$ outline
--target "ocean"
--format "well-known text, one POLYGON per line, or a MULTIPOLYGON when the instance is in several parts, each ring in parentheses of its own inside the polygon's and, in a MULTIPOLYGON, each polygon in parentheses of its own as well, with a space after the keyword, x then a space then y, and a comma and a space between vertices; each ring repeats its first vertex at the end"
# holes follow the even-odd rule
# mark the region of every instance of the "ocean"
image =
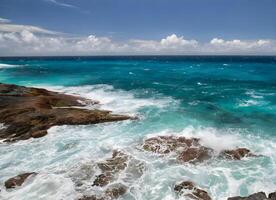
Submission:
POLYGON ((12 200, 34 200, 41 199, 62 200, 74 200, 82 193, 91 193, 91 182, 84 180, 82 187, 75 184, 76 180, 84 179, 92 174, 89 164, 110 157, 112 150, 119 149, 144 162, 145 169, 141 178, 130 177, 120 180, 130 187, 127 194, 121 197, 122 200, 169 200, 180 199, 173 191, 174 183, 189 179, 208 192, 213 199, 222 200, 232 196, 240 195, 244 196, 260 191, 275 192, 276 183, 276 57, 268 56, 146 56, 100 56, 98 57, 36 57, 0 58, 0 82, 39 87, 93 99, 101 102, 95 108, 113 111, 115 113, 137 116, 139 120, 127 121, 94 125, 70 126, 69 125, 53 127, 49 130, 49 134, 42 138, 16 142, 11 144, 0 143, 0 198, 12 200), (162 156, 140 150, 144 139, 159 135, 171 135, 200 138, 201 143, 217 151, 245 147, 262 157, 246 158, 240 161, 214 158, 210 161, 195 165, 172 162, 173 158, 169 156, 162 156), (4 190, 3 181, 20 173, 33 171, 40 172, 35 179, 12 191, 4 190))

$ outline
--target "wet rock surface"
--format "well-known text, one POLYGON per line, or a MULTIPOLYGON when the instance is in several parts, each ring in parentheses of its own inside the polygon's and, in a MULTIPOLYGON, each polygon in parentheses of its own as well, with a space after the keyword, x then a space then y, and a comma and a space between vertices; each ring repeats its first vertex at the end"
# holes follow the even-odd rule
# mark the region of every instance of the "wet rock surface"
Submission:
POLYGON ((174 190, 177 194, 181 196, 185 196, 191 199, 200 200, 211 200, 211 198, 207 192, 195 186, 193 182, 187 181, 185 181, 175 185, 174 190))
POLYGON ((158 137, 153 137, 145 140, 143 145, 142 148, 146 151, 150 151, 156 153, 163 154, 167 154, 172 152, 177 154, 177 157, 178 161, 183 162, 190 162, 192 163, 201 162, 207 159, 211 158, 212 150, 212 149, 200 145, 199 140, 198 138, 190 138, 171 136, 156 136, 158 137))
POLYGON ((255 157, 256 155, 250 152, 251 151, 245 148, 237 148, 239 149, 231 150, 225 150, 220 153, 220 156, 224 157, 224 158, 236 160, 240 160, 245 157, 255 157))
MULTIPOLYGON (((155 137, 149 138, 145 140, 142 146, 143 150, 159 154, 164 154, 175 153, 178 161, 184 163, 188 162, 194 164, 202 162, 209 159, 213 157, 214 150, 208 147, 206 147, 200 144, 200 138, 187 138, 180 136, 181 137, 173 136, 157 136, 155 137)), ((233 150, 224 150, 220 152, 219 157, 223 158, 236 160, 240 160, 245 157, 252 157, 257 156, 245 148, 238 148, 233 150)))
POLYGON ((96 104, 97 102, 74 96, 67 95, 38 88, 33 88, 14 85, 4 84, 0 84, 0 123, 4 124, 6 128, 0 129, 0 139, 9 142, 20 140, 25 140, 31 138, 36 138, 45 136, 50 127, 58 125, 83 125, 125 120, 130 119, 130 116, 117 115, 113 114, 109 111, 91 110, 75 107, 82 107, 86 104, 96 104))
MULTIPOLYGON (((92 182, 91 186, 93 189, 97 189, 97 187, 100 187, 101 194, 95 194, 88 196, 86 195, 78 200, 110 200, 119 198, 127 192, 128 188, 133 182, 129 181, 126 177, 131 177, 132 180, 136 181, 143 175, 144 166, 142 162, 137 160, 132 157, 121 151, 116 151, 112 152, 112 157, 104 160, 100 162, 95 163, 95 169, 98 173, 95 174, 94 179, 92 177, 92 182)), ((88 180, 83 180, 86 181, 88 180)))
POLYGON ((24 183, 27 178, 33 175, 35 175, 38 173, 32 172, 30 173, 24 173, 11 178, 6 181, 5 182, 5 187, 8 189, 14 188, 20 186, 24 183))
POLYGON ((235 197, 231 197, 227 199, 229 200, 276 200, 276 192, 270 193, 267 198, 267 195, 263 192, 257 192, 259 193, 255 193, 246 197, 241 197, 239 196, 235 197))

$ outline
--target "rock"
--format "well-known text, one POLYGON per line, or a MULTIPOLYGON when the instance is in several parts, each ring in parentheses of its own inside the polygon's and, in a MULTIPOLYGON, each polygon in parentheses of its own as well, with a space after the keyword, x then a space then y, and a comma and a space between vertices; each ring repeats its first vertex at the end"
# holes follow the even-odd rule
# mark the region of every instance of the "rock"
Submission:
POLYGON ((276 192, 272 192, 274 193, 270 193, 269 196, 268 194, 269 200, 276 200, 276 192))
POLYGON ((78 200, 107 200, 103 198, 99 198, 93 195, 94 196, 84 196, 78 200))
POLYGON ((177 159, 182 162, 189 162, 194 163, 201 162, 210 158, 213 151, 212 149, 200 145, 199 140, 198 138, 190 138, 171 136, 158 136, 160 137, 156 137, 150 138, 144 141, 143 148, 144 150, 149 151, 160 154, 167 154, 173 152, 177 154, 177 159))
POLYGON ((98 186, 102 187, 112 182, 117 174, 118 173, 123 170, 127 167, 127 163, 129 156, 122 152, 118 151, 113 151, 112 158, 106 159, 105 161, 97 163, 98 166, 102 173, 103 174, 98 175, 94 181, 92 185, 93 186, 98 186))
POLYGON ((107 185, 108 184, 112 181, 113 177, 111 173, 104 173, 106 174, 101 174, 97 176, 92 185, 93 186, 98 186, 102 187, 107 185))
POLYGON ((265 196, 267 195, 263 192, 257 192, 259 193, 255 193, 247 197, 242 197, 236 196, 238 197, 231 197, 227 199, 229 200, 270 200, 265 196))
POLYGON ((231 197, 227 199, 229 200, 276 200, 276 192, 270 193, 267 198, 266 194, 263 192, 257 192, 259 193, 255 193, 250 195, 246 197, 239 197, 241 196, 231 197))
POLYGON ((20 140, 25 140, 33 137, 34 138, 42 137, 46 135, 49 128, 58 125, 81 125, 92 124, 132 119, 134 119, 128 116, 111 114, 111 111, 91 110, 75 107, 80 107, 84 106, 83 102, 91 104, 95 104, 96 102, 70 95, 67 95, 42 89, 19 86, 15 85, 3 84, 0 83, 0 122, 7 126, 5 129, 0 129, 0 139, 9 142, 20 140))
POLYGON ((228 159, 239 160, 240 160, 245 157, 252 157, 257 156, 249 151, 251 150, 249 150, 245 148, 237 148, 239 149, 231 150, 225 150, 220 153, 220 156, 228 159))
POLYGON ((198 147, 196 147, 188 148, 180 153, 181 154, 177 157, 179 161, 186 162, 195 163, 202 162, 211 158, 211 153, 214 151, 211 149, 206 147, 200 146, 198 147))
POLYGON ((8 189, 14 188, 18 186, 21 186, 28 177, 32 175, 36 175, 38 173, 32 172, 31 173, 27 173, 21 174, 17 176, 11 178, 6 181, 5 182, 5 187, 8 189))
POLYGON ((108 198, 109 196, 109 199, 116 199, 123 195, 127 192, 127 187, 125 185, 121 184, 115 184, 113 185, 112 185, 107 189, 105 193, 108 198))
POLYGON ((211 200, 211 198, 206 191, 203 190, 196 187, 193 182, 188 181, 184 181, 179 184, 175 185, 174 190, 177 194, 189 197, 190 198, 197 200, 211 200))
POLYGON ((190 147, 193 145, 195 145, 196 146, 200 144, 198 143, 199 139, 195 138, 188 139, 184 137, 168 136, 156 136, 158 137, 153 137, 145 140, 143 145, 143 149, 147 151, 150 151, 156 153, 163 154, 167 154, 171 152, 174 152, 181 149, 185 148, 190 147))

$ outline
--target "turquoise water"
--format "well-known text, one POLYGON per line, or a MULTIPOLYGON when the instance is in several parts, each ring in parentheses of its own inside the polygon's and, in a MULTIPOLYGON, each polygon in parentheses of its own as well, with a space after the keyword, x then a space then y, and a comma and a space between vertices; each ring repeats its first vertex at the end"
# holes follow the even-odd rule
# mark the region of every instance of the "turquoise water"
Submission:
POLYGON ((239 195, 245 195, 262 190, 268 192, 275 190, 276 184, 276 57, 176 57, 74 57, 42 58, 0 58, 0 82, 41 87, 94 99, 101 102, 100 108, 110 110, 116 113, 127 114, 141 117, 139 121, 114 123, 91 126, 63 126, 50 129, 50 133, 44 138, 20 142, 11 145, 0 144, 0 184, 9 177, 25 171, 37 171, 41 173, 36 179, 15 191, 3 191, 3 197, 9 199, 16 199, 23 194, 24 199, 35 199, 36 195, 42 192, 45 196, 41 199, 75 199, 81 193, 91 193, 89 187, 77 188, 74 184, 74 173, 87 163, 110 156, 112 149, 122 149, 138 159, 145 162, 146 168, 143 175, 140 179, 127 182, 131 189, 122 199, 137 199, 141 200, 164 199, 178 199, 172 190, 175 182, 183 180, 191 180, 201 187, 207 190, 214 199, 225 199, 230 196, 239 195), (265 156, 241 161, 224 161, 216 159, 196 166, 171 163, 171 157, 161 157, 143 152, 139 149, 144 139, 153 135, 183 135, 189 137, 199 137, 204 145, 214 148, 218 152, 223 149, 229 149, 237 147, 247 147, 257 154, 265 156))

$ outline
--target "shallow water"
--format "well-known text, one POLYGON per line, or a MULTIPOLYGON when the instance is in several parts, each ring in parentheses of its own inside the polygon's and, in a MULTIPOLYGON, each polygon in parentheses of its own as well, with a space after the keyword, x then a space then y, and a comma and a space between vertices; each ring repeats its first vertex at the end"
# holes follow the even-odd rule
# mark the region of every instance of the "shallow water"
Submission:
POLYGON ((102 102, 96 107, 117 113, 139 116, 141 120, 82 126, 63 126, 50 128, 48 136, 38 139, 32 139, 11 144, 0 144, 0 197, 4 199, 39 199, 62 199, 75 199, 82 193, 88 194, 92 193, 89 180, 80 188, 74 183, 82 177, 93 176, 93 169, 84 166, 92 166, 93 162, 110 157, 112 150, 121 149, 146 164, 142 178, 129 180, 118 180, 130 186, 127 194, 120 199, 129 200, 173 200, 178 198, 172 190, 176 181, 191 180, 209 192, 211 197, 218 200, 237 195, 247 195, 258 191, 273 192, 276 186, 276 57, 81 57, 61 58, 0 58, 0 82, 42 87, 53 90, 90 98, 102 102), (141 151, 140 147, 144 139, 154 135, 181 135, 189 137, 199 137, 204 145, 215 149, 216 153, 223 149, 231 149, 237 147, 246 147, 263 157, 247 158, 241 161, 227 161, 214 158, 200 165, 176 164, 170 156, 163 157, 141 151), (40 172, 36 178, 28 180, 24 186, 12 191, 7 191, 2 187, 5 180, 20 173, 31 171, 40 172))

